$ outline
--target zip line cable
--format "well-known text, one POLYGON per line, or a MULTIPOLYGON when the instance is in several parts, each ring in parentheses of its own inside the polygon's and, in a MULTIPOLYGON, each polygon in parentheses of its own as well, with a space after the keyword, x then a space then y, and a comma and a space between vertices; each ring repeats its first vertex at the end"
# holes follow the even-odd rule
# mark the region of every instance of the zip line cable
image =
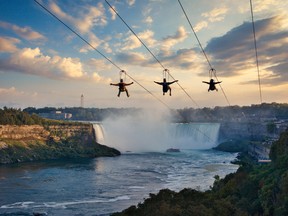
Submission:
MULTIPOLYGON (((96 51, 103 57, 113 65, 121 71, 125 71, 120 68, 120 67, 107 57, 94 46, 90 43, 74 30, 49 10, 43 5, 36 0, 33 1, 36 3, 42 8, 46 11, 61 23, 73 33, 77 36, 94 50, 96 51)), ((150 91, 141 84, 126 72, 126 75, 131 79, 145 90, 170 110, 172 110, 168 105, 159 98, 157 97, 150 91)))
MULTIPOLYGON (((122 21, 127 27, 135 36, 149 52, 154 58, 161 66, 164 69, 163 74, 165 70, 165 75, 166 77, 168 73, 168 78, 169 76, 174 80, 176 80, 171 74, 168 69, 166 69, 163 65, 152 52, 138 36, 133 30, 127 23, 120 15, 112 6, 107 0, 104 1, 108 4, 108 5, 122 21)), ((177 82, 178 85, 186 94, 197 107, 200 108, 199 106, 181 85, 177 82)), ((197 128, 198 129, 194 129, 206 137, 211 141, 214 142, 216 142, 216 140, 212 140, 208 135, 199 129, 197 128)))
POLYGON ((205 52, 199 39, 189 19, 185 11, 183 6, 180 1, 181 0, 178 0, 179 3, 186 18, 194 34, 196 39, 197 39, 199 45, 206 59, 208 64, 209 64, 211 71, 213 68, 205 52))
POLYGON ((118 13, 107 0, 104 1, 108 4, 108 5, 115 13, 128 28, 136 37, 142 44, 150 53, 154 58, 161 66, 164 69, 166 69, 162 64, 156 57, 152 52, 144 43, 137 35, 133 30, 126 22, 118 13))
MULTIPOLYGON (((55 15, 49 10, 44 6, 36 0, 33 1, 35 2, 46 11, 61 23, 77 36, 94 50, 98 52, 98 53, 112 64, 121 71, 124 71, 116 64, 107 57, 102 53, 95 47, 90 43, 74 30, 66 24, 59 18, 55 15)), ((125 71, 125 75, 126 75, 132 80, 140 86, 150 94, 157 100, 161 103, 167 108, 171 111, 173 110, 164 102, 159 98, 157 97, 150 91, 136 80, 125 71)), ((210 141, 215 142, 216 142, 216 140, 212 140, 207 134, 198 129, 196 129, 198 132, 202 134, 210 140, 210 141)), ((170 76, 172 77, 171 74, 170 76)))
POLYGON ((258 82, 260 97, 260 101, 262 105, 262 92, 261 88, 260 73, 259 67, 258 56, 257 45, 256 38, 256 34, 254 20, 253 9, 252 0, 250 0, 250 7, 251 11, 252 23, 253 30, 254 42, 255 55, 256 59, 256 64, 258 75, 258 82))
MULTIPOLYGON (((107 4, 115 13, 127 27, 141 43, 153 57, 160 65, 164 70, 167 70, 164 66, 159 60, 146 45, 138 36, 135 32, 120 15, 107 0, 104 1, 107 3, 107 4)), ((198 108, 200 108, 198 104, 196 102, 178 82, 177 83, 178 85, 190 99, 198 108)), ((169 76, 174 80, 177 80, 170 74, 172 73, 168 72, 169 76)))
MULTIPOLYGON (((212 66, 205 51, 204 50, 200 41, 190 21, 188 17, 182 4, 181 4, 180 0, 178 0, 179 4, 180 5, 183 12, 193 32, 203 53, 209 66, 211 71, 213 71, 215 77, 217 81, 218 82, 219 82, 218 78, 216 74, 216 71, 212 66)), ((229 105, 230 106, 231 106, 227 96, 225 92, 220 83, 219 84, 219 85, 224 96, 226 100, 229 105)))
POLYGON ((120 70, 122 69, 119 67, 113 62, 98 50, 90 43, 74 30, 70 27, 54 14, 50 11, 44 6, 36 0, 33 1, 38 4, 41 7, 47 12, 51 15, 61 23, 72 32, 76 35, 83 41, 87 44, 93 49, 96 51, 103 57, 116 67, 120 70))

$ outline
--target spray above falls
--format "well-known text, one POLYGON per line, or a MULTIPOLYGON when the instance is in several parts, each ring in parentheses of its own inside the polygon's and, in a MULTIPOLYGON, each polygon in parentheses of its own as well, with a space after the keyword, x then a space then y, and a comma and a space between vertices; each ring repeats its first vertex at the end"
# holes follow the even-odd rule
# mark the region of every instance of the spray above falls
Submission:
POLYGON ((164 151, 169 148, 192 149, 208 149, 214 147, 217 143, 220 126, 220 123, 170 123, 170 117, 154 111, 155 112, 142 112, 138 115, 113 118, 110 118, 100 123, 94 123, 94 128, 97 142, 117 149, 123 152, 129 151, 136 152, 143 152, 164 151))

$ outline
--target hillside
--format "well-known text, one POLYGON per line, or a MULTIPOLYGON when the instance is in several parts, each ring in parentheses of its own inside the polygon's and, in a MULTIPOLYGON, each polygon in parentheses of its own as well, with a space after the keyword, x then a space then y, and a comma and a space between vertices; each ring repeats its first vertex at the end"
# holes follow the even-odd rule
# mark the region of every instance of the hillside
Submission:
POLYGON ((210 216, 253 215, 274 215, 280 216, 288 215, 288 149, 288 131, 287 129, 273 145, 271 152, 272 163, 268 164, 255 164, 243 162, 241 166, 236 173, 227 175, 224 179, 220 179, 216 175, 214 184, 212 188, 206 192, 202 192, 191 189, 184 189, 178 193, 165 189, 161 190, 158 194, 152 194, 142 203, 140 203, 136 206, 132 206, 120 213, 113 214, 113 216, 128 216, 132 215, 143 216, 168 216, 185 216, 189 215, 206 216, 210 216))
POLYGON ((67 122, 43 119, 35 115, 30 115, 20 110, 10 109, 4 108, 4 110, 0 110, 0 164, 14 163, 19 162, 40 160, 64 158, 94 157, 105 156, 115 156, 120 155, 120 152, 115 149, 96 143, 94 131, 92 124, 88 124, 73 122, 67 122))

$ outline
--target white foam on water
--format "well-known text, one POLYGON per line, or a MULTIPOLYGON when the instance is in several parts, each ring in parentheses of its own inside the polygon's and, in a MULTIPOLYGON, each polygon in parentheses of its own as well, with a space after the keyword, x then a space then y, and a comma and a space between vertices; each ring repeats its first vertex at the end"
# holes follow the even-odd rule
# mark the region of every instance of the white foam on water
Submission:
POLYGON ((11 204, 4 205, 0 207, 2 209, 14 209, 33 208, 44 208, 42 207, 49 208, 60 208, 65 209, 69 206, 79 205, 84 204, 103 203, 108 203, 115 202, 123 200, 129 200, 130 198, 131 197, 124 195, 126 196, 119 196, 114 198, 104 199, 105 198, 101 199, 83 200, 72 201, 56 202, 51 202, 37 203, 29 201, 25 202, 18 202, 11 204))
POLYGON ((25 202, 18 202, 11 204, 4 205, 0 206, 1 209, 8 209, 21 208, 19 209, 24 208, 30 208, 32 204, 36 203, 32 201, 27 201, 25 202))

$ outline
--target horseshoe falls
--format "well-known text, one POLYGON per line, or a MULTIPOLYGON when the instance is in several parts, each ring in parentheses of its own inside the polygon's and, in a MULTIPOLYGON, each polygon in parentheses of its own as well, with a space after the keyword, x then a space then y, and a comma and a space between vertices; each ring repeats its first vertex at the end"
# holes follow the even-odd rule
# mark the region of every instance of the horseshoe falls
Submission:
POLYGON ((136 152, 153 152, 164 151, 169 148, 190 149, 209 149, 217 145, 220 126, 219 123, 165 123, 149 122, 152 124, 147 124, 147 122, 143 122, 111 122, 95 123, 93 124, 97 142, 117 149, 123 152, 129 151, 136 152))
POLYGON ((179 148, 190 149, 209 149, 216 146, 217 144, 219 134, 220 124, 221 123, 181 123, 177 124, 173 124, 171 127, 171 137, 173 141, 177 144, 179 148))

